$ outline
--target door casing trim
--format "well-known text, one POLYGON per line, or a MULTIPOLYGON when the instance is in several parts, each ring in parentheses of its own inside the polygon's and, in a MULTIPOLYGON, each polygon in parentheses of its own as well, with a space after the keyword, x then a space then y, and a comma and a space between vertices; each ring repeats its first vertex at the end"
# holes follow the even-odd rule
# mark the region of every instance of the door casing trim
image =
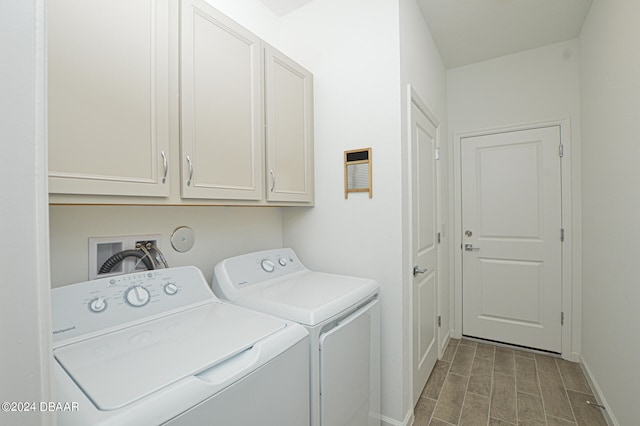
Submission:
POLYGON ((581 215, 579 144, 572 140, 570 117, 564 119, 492 128, 482 130, 454 133, 452 147, 452 185, 453 201, 451 222, 453 234, 451 244, 452 272, 454 289, 450 309, 453 314, 451 335, 455 338, 462 338, 462 253, 461 249, 462 235, 462 194, 461 143, 464 138, 555 126, 560 127, 560 139, 564 149, 561 166, 562 226, 565 231, 565 238, 562 248, 562 312, 564 312, 564 324, 562 328, 562 358, 576 362, 580 360, 581 342, 581 215))

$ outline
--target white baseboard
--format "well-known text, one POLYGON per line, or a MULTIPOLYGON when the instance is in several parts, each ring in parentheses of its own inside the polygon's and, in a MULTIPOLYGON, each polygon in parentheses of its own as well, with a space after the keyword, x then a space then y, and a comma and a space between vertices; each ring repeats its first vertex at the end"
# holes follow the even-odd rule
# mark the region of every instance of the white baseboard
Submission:
POLYGON ((579 353, 573 352, 571 352, 567 354, 561 354, 562 358, 568 361, 575 362, 581 362, 581 356, 579 353))
POLYGON ((441 359, 445 352, 451 338, 452 338, 451 334, 451 330, 448 330, 445 337, 442 347, 439 347, 438 359, 441 359))
POLYGON ((615 417, 596 380, 589 367, 582 356, 579 356, 580 360, 580 364, 588 382, 591 388, 594 392, 597 403, 605 407, 602 411, 603 415, 609 426, 621 426, 615 417))
POLYGON ((390 418, 383 415, 381 415, 381 426, 412 426, 415 420, 413 411, 411 408, 406 414, 402 422, 390 418))

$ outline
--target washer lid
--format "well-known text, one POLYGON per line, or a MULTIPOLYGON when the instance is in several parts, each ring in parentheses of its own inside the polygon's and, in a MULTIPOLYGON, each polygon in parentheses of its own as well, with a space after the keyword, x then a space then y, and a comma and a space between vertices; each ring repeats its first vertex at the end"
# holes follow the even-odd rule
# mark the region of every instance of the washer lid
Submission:
POLYGON ((305 271, 288 275, 284 278, 268 281, 251 289, 247 289, 236 299, 235 303, 290 320, 304 325, 313 326, 318 324, 363 301, 378 291, 378 285, 374 280, 316 272, 305 271))
POLYGON ((76 383, 100 410, 114 410, 125 406, 186 377, 196 374, 225 360, 249 348, 259 341, 285 327, 284 321, 226 303, 215 302, 183 312, 55 349, 54 356, 76 383))

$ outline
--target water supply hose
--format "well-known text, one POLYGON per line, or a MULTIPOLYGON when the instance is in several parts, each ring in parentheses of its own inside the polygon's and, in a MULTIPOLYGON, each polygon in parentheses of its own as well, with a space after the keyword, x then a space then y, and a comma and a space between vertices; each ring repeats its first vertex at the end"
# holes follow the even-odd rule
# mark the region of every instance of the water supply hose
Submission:
POLYGON ((113 255, 108 259, 104 262, 99 271, 99 274, 105 274, 110 272, 113 267, 128 257, 135 257, 141 259, 148 271, 149 270, 153 270, 154 268, 150 260, 146 254, 140 250, 124 250, 113 255))

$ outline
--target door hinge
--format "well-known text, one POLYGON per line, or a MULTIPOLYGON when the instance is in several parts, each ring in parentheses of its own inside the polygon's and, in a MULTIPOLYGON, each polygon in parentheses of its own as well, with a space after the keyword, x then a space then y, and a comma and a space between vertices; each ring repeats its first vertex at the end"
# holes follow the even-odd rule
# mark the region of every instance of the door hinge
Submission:
POLYGON ((561 325, 564 325, 564 312, 561 312, 561 325))
POLYGON ((563 158, 564 152, 563 144, 560 144, 559 147, 559 156, 563 158))
POLYGON ((561 228, 561 242, 564 242, 565 238, 565 232, 564 228, 561 228))
POLYGON ((439 231, 437 234, 437 243, 440 244, 441 242, 441 234, 439 231))
POLYGON ((440 158, 440 148, 438 147, 436 147, 434 153, 434 158, 435 160, 439 160, 440 158))
POLYGON ((441 316, 438 316, 437 323, 439 328, 440 326, 441 328, 441 316))

